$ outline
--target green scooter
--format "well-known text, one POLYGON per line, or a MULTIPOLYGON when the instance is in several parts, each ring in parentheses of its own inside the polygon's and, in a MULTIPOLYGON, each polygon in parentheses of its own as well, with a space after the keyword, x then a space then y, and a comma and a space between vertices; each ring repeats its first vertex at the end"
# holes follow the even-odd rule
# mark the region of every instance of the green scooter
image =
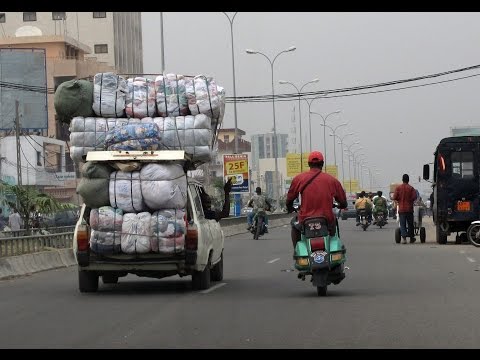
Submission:
POLYGON ((327 220, 323 217, 312 217, 304 220, 301 232, 301 240, 297 242, 295 249, 295 268, 299 271, 298 278, 304 281, 307 275, 311 275, 311 282, 317 289, 318 296, 327 296, 327 286, 331 284, 338 285, 345 277, 345 272, 346 250, 340 239, 338 222, 335 218, 335 234, 331 236, 327 227, 327 220))

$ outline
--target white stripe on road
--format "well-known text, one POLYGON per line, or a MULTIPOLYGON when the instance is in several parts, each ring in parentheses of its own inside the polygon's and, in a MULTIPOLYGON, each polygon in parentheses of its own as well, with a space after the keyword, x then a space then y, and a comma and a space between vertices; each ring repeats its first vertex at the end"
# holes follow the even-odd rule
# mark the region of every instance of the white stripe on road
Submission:
POLYGON ((205 294, 213 291, 227 284, 225 283, 220 283, 214 286, 209 288, 209 289, 201 291, 202 294, 205 294))
POLYGON ((473 262, 477 262, 476 261, 474 258, 468 257, 467 257, 467 260, 473 263, 473 262))
POLYGON ((464 250, 460 250, 460 254, 464 254, 467 252, 464 250))
POLYGON ((274 259, 267 262, 270 264, 273 263, 281 259, 279 258, 274 259))

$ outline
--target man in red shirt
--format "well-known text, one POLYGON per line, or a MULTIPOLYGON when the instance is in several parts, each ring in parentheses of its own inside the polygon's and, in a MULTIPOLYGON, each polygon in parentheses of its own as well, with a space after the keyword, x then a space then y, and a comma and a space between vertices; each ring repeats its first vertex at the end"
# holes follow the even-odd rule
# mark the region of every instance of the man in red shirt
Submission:
POLYGON ((294 177, 288 192, 286 204, 288 213, 293 212, 293 201, 301 194, 301 204, 297 219, 297 215, 291 220, 292 229, 291 234, 294 250, 297 242, 301 239, 301 225, 306 218, 322 216, 327 219, 330 234, 335 234, 336 219, 333 212, 333 198, 337 201, 339 208, 347 208, 346 194, 342 186, 338 180, 329 174, 322 172, 324 162, 324 158, 322 153, 318 151, 312 151, 308 158, 309 171, 300 174, 294 177))
POLYGON ((402 185, 398 186, 395 191, 393 196, 393 200, 397 201, 398 207, 399 218, 400 224, 400 228, 402 239, 402 243, 405 244, 407 243, 406 238, 408 236, 410 237, 410 241, 412 244, 415 240, 414 235, 414 219, 413 214, 414 210, 413 206, 417 196, 416 192, 414 188, 408 184, 409 180, 409 175, 405 173, 402 177, 402 185))

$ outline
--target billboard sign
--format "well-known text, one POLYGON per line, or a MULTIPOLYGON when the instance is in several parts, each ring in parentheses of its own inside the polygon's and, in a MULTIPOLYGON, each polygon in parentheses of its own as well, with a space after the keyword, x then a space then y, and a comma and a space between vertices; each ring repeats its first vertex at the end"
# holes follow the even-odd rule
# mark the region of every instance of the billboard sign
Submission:
POLYGON ((223 155, 223 167, 224 181, 226 182, 230 178, 232 178, 232 187, 231 194, 240 193, 249 193, 249 179, 248 154, 230 154, 228 155, 223 155))
POLYGON ((15 101, 19 100, 19 116, 20 128, 31 130, 41 130, 48 129, 47 83, 46 72, 46 56, 45 49, 26 49, 2 48, 0 51, 0 130, 11 130, 15 125, 15 101))
POLYGON ((301 166, 301 154, 299 153, 287 153, 286 155, 286 159, 287 177, 293 177, 299 174, 303 171, 307 171, 309 170, 308 163, 308 159, 309 153, 303 153, 303 157, 302 158, 303 162, 303 166, 301 166))

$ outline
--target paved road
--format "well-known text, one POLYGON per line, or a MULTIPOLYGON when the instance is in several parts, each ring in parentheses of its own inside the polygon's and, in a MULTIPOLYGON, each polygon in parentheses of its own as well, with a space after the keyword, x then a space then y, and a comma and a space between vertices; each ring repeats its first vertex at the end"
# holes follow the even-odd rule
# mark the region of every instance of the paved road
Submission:
POLYGON ((292 269, 292 250, 288 227, 274 228, 266 237, 254 242, 249 234, 227 238, 225 252, 225 279, 206 291, 191 291, 190 277, 174 277, 158 280, 128 276, 115 285, 101 285, 98 294, 82 294, 78 293, 76 268, 48 271, 17 279, 0 281, 0 348, 327 348, 478 348, 480 341, 480 250, 470 245, 437 245, 430 230, 425 244, 395 244, 393 231, 397 223, 391 223, 382 229, 371 227, 365 232, 354 226, 354 220, 340 221, 342 237, 347 245, 348 266, 347 277, 340 285, 329 287, 329 296, 319 298, 309 281, 301 282, 292 269))

